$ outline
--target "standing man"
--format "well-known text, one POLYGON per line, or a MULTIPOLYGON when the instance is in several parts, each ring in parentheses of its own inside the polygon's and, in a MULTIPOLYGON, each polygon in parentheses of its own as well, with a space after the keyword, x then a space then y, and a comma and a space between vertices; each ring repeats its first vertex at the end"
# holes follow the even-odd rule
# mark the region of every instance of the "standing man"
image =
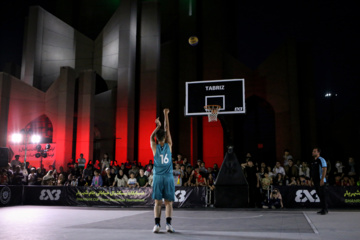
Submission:
POLYGON ((86 160, 83 156, 83 152, 82 154, 81 152, 80 157, 78 160, 78 165, 79 169, 83 169, 84 170, 86 162, 86 160))
POLYGON ((312 164, 312 178, 317 194, 318 195, 320 199, 320 203, 322 207, 321 211, 317 212, 319 214, 324 215, 328 213, 327 205, 326 200, 327 200, 326 183, 327 164, 325 160, 325 159, 320 156, 321 151, 320 148, 317 147, 312 150, 312 156, 314 157, 314 161, 312 164))
POLYGON ((153 190, 152 197, 155 201, 154 211, 155 225, 153 229, 154 234, 160 232, 160 223, 162 200, 163 198, 165 201, 166 225, 166 230, 169 232, 175 232, 175 231, 171 224, 175 191, 173 176, 172 153, 172 141, 170 131, 168 113, 169 115, 169 109, 164 109, 164 130, 160 129, 161 125, 159 118, 155 119, 156 128, 153 132, 150 137, 150 142, 154 157, 153 180, 153 190), (154 140, 156 135, 156 141, 154 140))

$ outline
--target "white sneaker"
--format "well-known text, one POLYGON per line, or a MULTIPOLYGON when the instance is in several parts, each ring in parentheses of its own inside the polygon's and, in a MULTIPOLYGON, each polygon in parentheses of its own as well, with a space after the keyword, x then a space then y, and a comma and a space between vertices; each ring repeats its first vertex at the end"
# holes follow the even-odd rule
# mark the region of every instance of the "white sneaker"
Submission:
POLYGON ((159 233, 160 229, 160 225, 156 224, 153 229, 153 233, 159 233))
POLYGON ((174 233, 175 231, 173 227, 171 226, 173 225, 167 224, 166 223, 166 228, 167 232, 169 232, 174 233))

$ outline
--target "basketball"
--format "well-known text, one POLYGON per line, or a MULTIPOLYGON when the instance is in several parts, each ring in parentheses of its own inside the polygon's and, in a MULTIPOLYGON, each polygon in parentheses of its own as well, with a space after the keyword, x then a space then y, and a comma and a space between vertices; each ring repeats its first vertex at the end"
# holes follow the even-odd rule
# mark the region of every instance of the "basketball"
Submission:
POLYGON ((195 36, 191 36, 188 40, 189 44, 192 46, 196 46, 197 45, 199 41, 197 37, 195 36))

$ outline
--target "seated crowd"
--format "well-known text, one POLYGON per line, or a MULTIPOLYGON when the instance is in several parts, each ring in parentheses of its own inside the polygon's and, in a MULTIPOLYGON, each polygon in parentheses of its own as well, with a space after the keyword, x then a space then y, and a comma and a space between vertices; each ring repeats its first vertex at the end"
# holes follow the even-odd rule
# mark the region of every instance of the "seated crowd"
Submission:
MULTIPOLYGON (((284 150, 284 154, 283 165, 279 161, 275 163, 275 166, 269 166, 264 162, 260 162, 260 164, 253 160, 249 152, 246 156, 246 162, 241 164, 248 182, 249 184, 250 201, 253 206, 257 206, 261 205, 265 208, 278 208, 282 207, 281 195, 278 186, 314 186, 311 177, 311 166, 312 162, 300 161, 294 161, 288 150, 284 150)), ((354 158, 350 157, 347 162, 343 164, 341 161, 337 161, 333 169, 331 162, 327 160, 327 175, 326 173, 327 184, 331 186, 360 186, 360 171, 359 166, 355 163, 354 158)))
MULTIPOLYGON (((42 168, 35 168, 20 162, 17 155, 14 160, 9 163, 8 167, 1 169, 0 174, 0 185, 45 185, 68 186, 108 187, 128 187, 132 188, 147 187, 152 187, 153 181, 153 167, 152 160, 144 167, 140 163, 132 163, 128 162, 118 165, 116 161, 110 160, 108 154, 104 154, 104 158, 100 161, 96 160, 95 163, 89 162, 85 169, 80 157, 75 163, 69 163, 67 172, 62 166, 57 170, 51 164, 48 169, 42 168)), ((173 159, 173 174, 175 186, 207 186, 211 191, 215 188, 214 183, 219 169, 216 163, 211 169, 211 167, 205 168, 205 163, 200 160, 193 166, 188 162, 187 158, 183 158, 179 153, 177 159, 173 159)))
MULTIPOLYGON (((51 166, 47 169, 43 168, 35 168, 28 165, 25 167, 24 163, 19 161, 18 155, 7 167, 0 169, 0 185, 45 185, 68 186, 107 187, 128 187, 133 188, 152 187, 153 181, 153 167, 152 160, 144 167, 140 163, 135 163, 128 162, 118 165, 116 161, 110 160, 108 154, 104 154, 104 158, 93 163, 91 161, 85 166, 85 161, 82 157, 73 163, 69 163, 67 172, 62 166, 58 170, 51 166)), ((314 186, 311 177, 311 162, 302 161, 294 161, 288 150, 285 150, 283 162, 277 161, 275 166, 270 166, 263 162, 258 163, 252 159, 251 154, 246 154, 246 162, 241 164, 246 178, 249 185, 249 197, 250 207, 280 208, 282 205, 281 194, 278 188, 280 186, 314 186)), ((206 186, 211 191, 215 189, 214 184, 219 171, 217 164, 212 167, 206 167, 204 162, 199 160, 192 166, 187 159, 178 153, 177 159, 173 159, 173 174, 175 186, 185 186, 189 187, 202 186, 206 186)), ((345 164, 338 160, 333 168, 331 162, 327 160, 327 184, 334 186, 360 186, 359 165, 355 163, 354 158, 350 157, 345 164)))

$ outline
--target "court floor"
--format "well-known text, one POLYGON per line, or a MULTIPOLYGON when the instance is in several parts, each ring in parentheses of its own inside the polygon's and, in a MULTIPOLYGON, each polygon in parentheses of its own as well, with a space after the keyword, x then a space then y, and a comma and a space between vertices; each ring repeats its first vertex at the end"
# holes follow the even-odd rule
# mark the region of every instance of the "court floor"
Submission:
POLYGON ((71 207, 26 206, 0 207, 0 239, 79 239, 83 240, 94 239, 123 239, 127 240, 134 239, 138 240, 161 239, 248 239, 358 239, 360 231, 359 229, 360 211, 356 210, 333 210, 327 215, 323 216, 316 214, 316 210, 275 210, 253 209, 174 209, 173 226, 177 233, 166 233, 165 228, 165 215, 161 220, 162 228, 160 233, 156 234, 152 233, 154 222, 152 209, 104 208, 71 207))

